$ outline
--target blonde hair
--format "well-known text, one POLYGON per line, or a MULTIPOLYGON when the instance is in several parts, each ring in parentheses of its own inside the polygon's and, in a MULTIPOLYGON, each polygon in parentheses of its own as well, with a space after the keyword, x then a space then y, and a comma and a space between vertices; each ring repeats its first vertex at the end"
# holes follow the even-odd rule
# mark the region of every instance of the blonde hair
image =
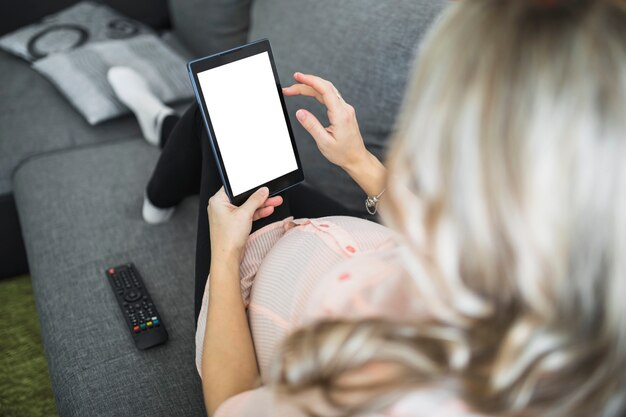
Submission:
POLYGON ((330 321, 299 330, 285 341, 273 380, 279 391, 295 395, 317 389, 336 416, 381 409, 406 392, 421 387, 446 387, 479 412, 505 416, 623 416, 626 412, 626 4, 618 0, 461 0, 450 7, 423 42, 388 161, 390 177, 383 215, 387 224, 405 236, 405 267, 422 293, 431 318, 423 323, 397 323, 373 320, 358 322, 330 321), (347 375, 376 362, 396 365, 393 376, 368 385, 345 383, 347 375), (346 392, 365 394, 356 401, 342 401, 346 392))

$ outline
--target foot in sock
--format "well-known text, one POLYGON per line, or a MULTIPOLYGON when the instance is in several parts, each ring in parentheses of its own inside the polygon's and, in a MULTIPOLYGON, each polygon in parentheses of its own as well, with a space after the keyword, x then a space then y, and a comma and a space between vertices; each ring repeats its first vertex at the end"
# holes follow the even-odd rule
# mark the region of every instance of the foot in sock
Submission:
POLYGON ((150 89, 146 81, 142 76, 132 69, 127 67, 111 67, 107 74, 107 78, 115 93, 119 100, 124 104, 135 114, 144 137, 150 144, 158 146, 160 142, 160 136, 163 120, 168 116, 174 114, 174 111, 163 103, 150 89))
POLYGON ((144 221, 150 224, 158 224, 163 223, 169 220, 175 211, 175 207, 167 208, 159 208, 155 206, 150 201, 146 195, 144 195, 144 199, 142 213, 144 221))

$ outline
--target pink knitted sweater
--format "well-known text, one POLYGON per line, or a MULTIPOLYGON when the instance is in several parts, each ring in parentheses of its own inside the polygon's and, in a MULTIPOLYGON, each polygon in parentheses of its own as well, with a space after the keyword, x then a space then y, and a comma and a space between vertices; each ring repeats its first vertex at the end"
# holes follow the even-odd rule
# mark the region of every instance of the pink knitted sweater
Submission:
MULTIPOLYGON (((361 319, 371 317, 382 317, 394 320, 404 320, 412 315, 423 314, 416 289, 402 267, 399 259, 401 247, 398 237, 390 229, 375 223, 356 218, 334 216, 320 219, 287 219, 267 226, 250 235, 240 269, 242 297, 248 308, 248 315, 262 381, 266 382, 275 352, 281 341, 295 329, 321 319, 337 318, 348 319, 361 319)), ((305 415, 285 401, 279 401, 268 387, 263 386, 228 399, 218 410, 216 417, 271 417, 280 416, 299 417, 305 415)), ((419 416, 469 416, 467 408, 443 391, 429 390, 408 395, 381 415, 398 417, 419 416)), ((208 286, 207 282, 196 334, 196 366, 200 374, 208 301, 208 286)))

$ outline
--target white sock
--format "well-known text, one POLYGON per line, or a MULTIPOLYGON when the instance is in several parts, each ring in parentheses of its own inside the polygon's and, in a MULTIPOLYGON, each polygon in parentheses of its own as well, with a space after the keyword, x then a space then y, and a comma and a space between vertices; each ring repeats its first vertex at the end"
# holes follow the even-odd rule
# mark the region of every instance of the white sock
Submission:
POLYGON ((143 204, 142 213, 143 218, 147 223, 152 224, 158 224, 163 223, 169 220, 175 211, 175 207, 167 208, 159 208, 153 205, 148 198, 147 195, 144 195, 144 200, 143 204))
POLYGON ((147 83, 143 77, 131 68, 118 66, 110 68, 107 74, 107 78, 115 93, 119 100, 129 108, 135 115, 137 119, 144 137, 151 145, 159 146, 162 123, 166 116, 174 114, 174 111, 163 103, 150 89, 147 83))

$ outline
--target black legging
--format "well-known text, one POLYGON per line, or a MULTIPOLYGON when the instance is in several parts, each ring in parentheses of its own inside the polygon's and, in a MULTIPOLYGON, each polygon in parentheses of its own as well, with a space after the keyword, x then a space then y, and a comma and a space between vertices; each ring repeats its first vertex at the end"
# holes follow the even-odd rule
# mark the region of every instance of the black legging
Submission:
MULTIPOLYGON (((200 310, 211 261, 209 225, 206 211, 209 198, 217 192, 222 184, 199 108, 197 104, 193 104, 181 117, 169 116, 164 120, 161 136, 163 150, 147 187, 147 195, 152 204, 158 207, 167 208, 176 206, 185 198, 199 193, 199 209, 196 254, 195 285, 195 312, 196 324, 200 310)), ((253 223, 253 231, 273 222, 291 216, 298 218, 313 218, 334 215, 342 215, 368 218, 362 214, 352 211, 335 201, 306 185, 300 185, 283 192, 284 203, 270 216, 253 223)))

